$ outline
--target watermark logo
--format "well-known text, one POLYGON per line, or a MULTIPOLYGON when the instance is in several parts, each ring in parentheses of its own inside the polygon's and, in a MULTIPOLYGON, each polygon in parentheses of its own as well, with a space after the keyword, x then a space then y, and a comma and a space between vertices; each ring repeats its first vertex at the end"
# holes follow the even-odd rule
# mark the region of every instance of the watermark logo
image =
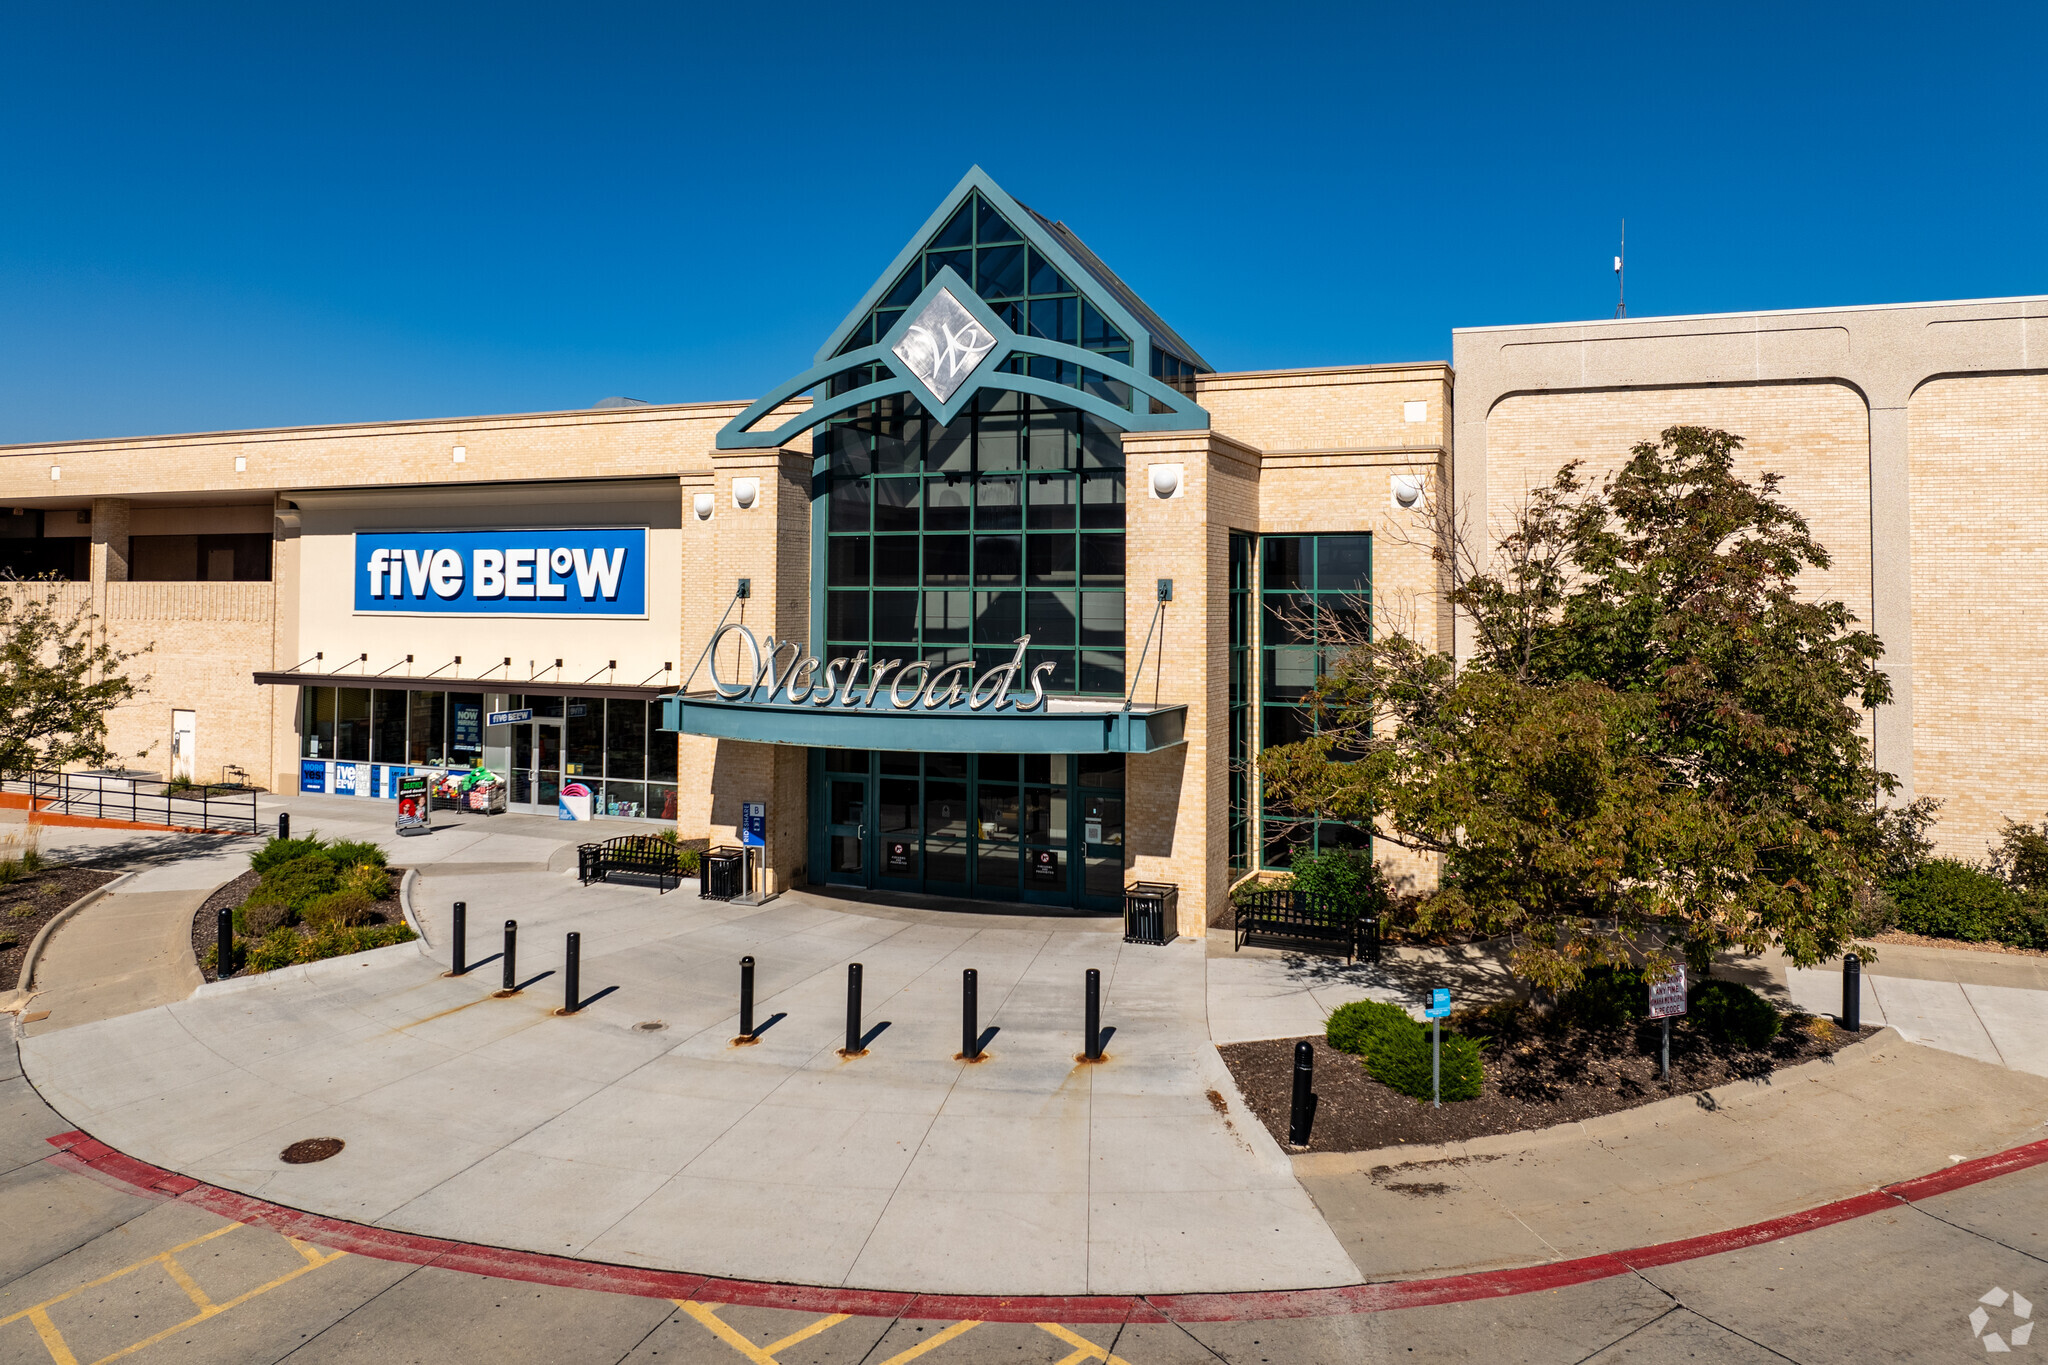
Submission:
POLYGON ((1987 1353, 2009 1353, 2013 1348, 2029 1344, 2033 1324, 2031 1320, 2033 1304, 2019 1293, 1994 1287, 1981 1297, 1968 1318, 1974 1337, 1980 1340, 1987 1353), (1996 1320, 1989 1309, 2008 1310, 2009 1314, 2001 1313, 1996 1320), (1986 1330, 1999 1324, 2003 1330, 1986 1330))

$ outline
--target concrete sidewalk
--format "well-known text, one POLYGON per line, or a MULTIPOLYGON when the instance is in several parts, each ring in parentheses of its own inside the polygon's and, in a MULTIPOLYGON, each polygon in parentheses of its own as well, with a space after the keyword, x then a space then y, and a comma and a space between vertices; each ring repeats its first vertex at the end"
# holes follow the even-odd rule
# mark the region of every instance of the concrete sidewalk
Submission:
POLYGON ((1245 1110, 1207 1035, 1203 946, 1130 947, 1096 927, 1022 928, 995 917, 945 924, 858 914, 789 899, 759 909, 541 874, 491 875, 428 875, 424 900, 470 899, 473 961, 496 951, 496 920, 517 909, 524 994, 499 1001, 496 960, 461 980, 444 977, 445 935, 430 957, 415 944, 203 988, 192 1000, 24 1041, 22 1063, 50 1103, 92 1135, 146 1161, 299 1208, 425 1234, 618 1262, 808 1283, 957 1292, 1068 1294, 1297 1287, 1348 1283, 1356 1272, 1262 1126, 1245 1110), (1083 970, 1102 969, 1109 1061, 1080 1065, 1083 970), (976 967, 989 1061, 960 1064, 960 972, 976 967), (758 958, 760 1044, 732 1047, 740 955, 758 958), (864 1058, 840 1058, 847 961, 865 964, 864 1058), (559 1019, 563 930, 582 932, 584 1011, 559 1019), (344 1138, 345 1152, 316 1166, 282 1165, 283 1146, 313 1135, 344 1138))

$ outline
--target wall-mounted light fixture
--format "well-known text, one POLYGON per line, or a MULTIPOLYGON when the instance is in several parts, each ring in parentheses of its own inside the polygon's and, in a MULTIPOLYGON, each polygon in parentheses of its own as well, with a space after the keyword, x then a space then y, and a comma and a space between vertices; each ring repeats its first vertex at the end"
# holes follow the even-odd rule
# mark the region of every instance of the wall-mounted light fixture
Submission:
POLYGON ((458 445, 451 448, 452 463, 461 464, 466 462, 467 453, 466 446, 458 445))
POLYGON ((236 473, 247 473, 247 456, 236 456, 234 467, 236 473))
POLYGON ((735 478, 732 487, 733 504, 742 510, 750 509, 758 503, 760 492, 760 483, 759 478, 735 478))
POLYGON ((695 494, 692 501, 693 510, 697 519, 701 521, 710 519, 715 509, 715 495, 707 492, 695 494))
POLYGON ((51 481, 59 481, 61 477, 61 467, 56 465, 49 466, 49 476, 51 481))
POLYGON ((1424 477, 1419 474, 1401 474, 1390 477, 1390 488, 1394 506, 1400 510, 1412 510, 1419 506, 1424 490, 1424 477))
POLYGON ((1184 491, 1185 467, 1180 464, 1156 464, 1149 467, 1149 484, 1152 496, 1161 499, 1171 499, 1181 496, 1184 491))

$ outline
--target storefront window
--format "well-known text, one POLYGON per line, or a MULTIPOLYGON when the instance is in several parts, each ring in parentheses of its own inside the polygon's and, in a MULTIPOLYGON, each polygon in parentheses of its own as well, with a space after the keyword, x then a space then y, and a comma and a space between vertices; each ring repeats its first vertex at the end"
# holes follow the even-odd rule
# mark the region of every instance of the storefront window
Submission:
POLYGON ((302 757, 330 759, 335 756, 335 690, 327 687, 301 688, 302 706, 302 757))
POLYGON ((407 749, 407 762, 414 765, 440 765, 446 760, 446 704, 444 692, 409 692, 409 715, 407 749))
MULTIPOLYGON (((1370 628, 1371 537, 1360 533, 1261 538, 1260 545, 1260 749, 1301 741, 1316 733, 1313 713, 1302 704, 1334 659, 1345 635, 1370 628)), ((1261 827, 1261 862, 1266 868, 1288 868, 1297 854, 1370 846, 1370 833, 1351 826, 1266 811, 1261 827)), ((1233 645, 1240 631, 1233 621, 1233 645)))
POLYGON ((408 695, 405 691, 378 688, 373 695, 370 761, 386 763, 405 763, 408 695))
POLYGON ((591 781, 604 773, 605 749, 605 705, 603 700, 572 697, 566 700, 565 718, 564 776, 570 779, 584 781, 586 785, 596 785, 591 781))
POLYGON ((370 710, 371 690, 367 688, 338 688, 335 718, 335 758, 344 761, 368 761, 370 754, 370 710))

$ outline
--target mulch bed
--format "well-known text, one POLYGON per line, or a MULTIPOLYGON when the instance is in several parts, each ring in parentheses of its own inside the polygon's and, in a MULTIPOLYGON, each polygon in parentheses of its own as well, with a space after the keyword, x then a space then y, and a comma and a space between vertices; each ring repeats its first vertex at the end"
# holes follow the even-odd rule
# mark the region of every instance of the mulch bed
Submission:
MULTIPOLYGON (((1310 1039, 1315 1052, 1314 1090, 1318 1097, 1309 1152, 1363 1151, 1409 1144, 1435 1144, 1550 1127, 1705 1090, 1825 1056, 1878 1031, 1871 1026, 1854 1035, 1838 1028, 1811 1030, 1806 1016, 1787 1015, 1781 1035, 1767 1048, 1755 1051, 1711 1044, 1681 1025, 1673 1028, 1671 1081, 1658 1081, 1661 1030, 1655 1023, 1598 1032, 1575 1028, 1497 1038, 1485 1049, 1485 1080, 1479 1098, 1433 1107, 1372 1080, 1357 1057, 1332 1049, 1320 1036, 1310 1039)), ((1249 1106, 1283 1147, 1288 1139, 1295 1038, 1222 1045, 1221 1052, 1249 1106)))
POLYGON ((17 978, 28 949, 44 924, 80 897, 114 880, 120 872, 62 864, 55 864, 0 888, 0 946, 0 988, 13 989, 19 985, 17 978))
MULTIPOLYGON (((210 982, 219 979, 215 969, 207 964, 207 956, 217 945, 217 910, 237 907, 253 892, 261 876, 252 870, 243 873, 211 894, 195 914, 191 929, 191 939, 194 958, 206 980, 210 982)), ((375 904, 383 923, 405 923, 398 894, 406 869, 402 867, 387 868, 390 878, 391 894, 375 904)), ((246 967, 237 976, 251 974, 246 967)))

